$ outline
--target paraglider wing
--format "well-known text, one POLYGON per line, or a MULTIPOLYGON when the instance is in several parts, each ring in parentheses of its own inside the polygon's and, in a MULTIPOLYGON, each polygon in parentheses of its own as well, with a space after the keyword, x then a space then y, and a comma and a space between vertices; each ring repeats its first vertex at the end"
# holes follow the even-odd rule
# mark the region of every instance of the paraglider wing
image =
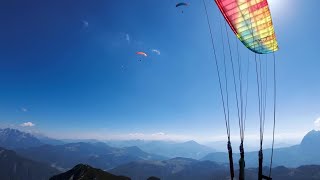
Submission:
POLYGON ((269 6, 267 0, 215 0, 215 1, 224 17, 230 26, 233 31, 237 36, 240 41, 248 48, 255 53, 264 54, 270 53, 278 50, 278 45, 275 34, 270 11, 269 6))
POLYGON ((141 52, 136 52, 137 55, 141 55, 147 57, 147 54, 145 52, 139 51, 141 52))
POLYGON ((176 7, 184 6, 188 6, 188 3, 181 2, 181 3, 176 4, 176 7))

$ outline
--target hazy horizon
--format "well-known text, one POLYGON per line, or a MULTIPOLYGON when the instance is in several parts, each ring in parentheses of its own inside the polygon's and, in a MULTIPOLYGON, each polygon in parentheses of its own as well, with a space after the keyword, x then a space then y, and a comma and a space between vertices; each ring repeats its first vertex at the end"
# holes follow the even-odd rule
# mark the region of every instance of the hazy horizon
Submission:
MULTIPOLYGON (((102 142, 123 141, 142 141, 149 142, 154 141, 178 143, 182 143, 190 141, 195 141, 200 144, 207 146, 219 151, 226 151, 225 147, 226 145, 226 136, 223 135, 209 138, 203 137, 205 138, 194 137, 179 135, 172 135, 163 133, 143 134, 139 133, 133 134, 110 134, 108 135, 98 132, 94 134, 86 134, 65 136, 66 135, 57 136, 57 134, 53 134, 51 135, 44 132, 34 131, 29 128, 17 127, 0 127, 3 129, 8 128, 15 129, 32 134, 36 137, 43 137, 50 138, 63 141, 67 143, 70 142, 87 142, 98 141, 102 142)), ((289 147, 291 146, 300 144, 300 143, 303 138, 308 132, 303 133, 305 134, 276 134, 275 148, 289 147)), ((246 149, 249 151, 256 151, 259 147, 259 137, 253 134, 247 134, 245 142, 246 149)), ((272 139, 271 135, 266 134, 265 136, 263 149, 267 149, 271 147, 272 139)), ((232 141, 233 146, 237 147, 240 143, 240 139, 233 138, 232 141)), ((232 137, 237 137, 237 135, 232 135, 232 137)))

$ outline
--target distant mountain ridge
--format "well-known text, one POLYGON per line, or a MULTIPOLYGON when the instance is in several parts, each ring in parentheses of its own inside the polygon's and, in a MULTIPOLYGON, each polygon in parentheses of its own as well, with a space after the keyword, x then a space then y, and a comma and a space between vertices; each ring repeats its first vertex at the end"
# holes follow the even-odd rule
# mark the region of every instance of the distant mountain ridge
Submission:
MULTIPOLYGON (((184 158, 175 158, 164 161, 144 161, 134 162, 120 166, 110 171, 111 173, 106 172, 99 169, 92 168, 91 166, 80 164, 68 171, 54 176, 49 180, 82 180, 87 179, 110 180, 160 180, 210 180, 215 179, 219 180, 224 179, 230 179, 229 168, 223 165, 219 165, 213 162, 207 161, 200 161, 184 158), (112 174, 125 174, 125 176, 117 176, 112 174), (153 174, 152 177, 148 175, 153 174)), ((272 171, 272 178, 275 180, 320 180, 320 165, 309 165, 307 166, 301 166, 297 168, 287 168, 282 166, 273 168, 272 171)), ((245 174, 246 180, 257 180, 257 168, 247 168, 245 174)), ((235 179, 237 179, 239 173, 236 169, 235 175, 235 179)), ((269 169, 265 166, 264 171, 267 173, 269 169)))
POLYGON ((199 179, 203 180, 208 179, 212 179, 212 177, 216 177, 218 179, 224 179, 228 171, 227 164, 226 166, 222 165, 209 161, 200 161, 192 159, 184 158, 173 158, 173 159, 161 161, 138 161, 119 166, 109 171, 114 174, 121 174, 129 177, 133 180, 141 180, 146 179, 151 176, 155 176, 160 178, 162 180, 175 180, 179 179, 184 180, 192 180, 199 179))
POLYGON ((53 175, 58 173, 60 172, 56 169, 46 164, 33 161, 20 156, 20 155, 16 154, 14 151, 5 149, 0 147, 0 179, 3 180, 25 180, 23 179, 32 180, 46 180, 53 175))
POLYGON ((26 148, 30 147, 34 147, 42 145, 43 143, 38 139, 34 136, 32 134, 20 131, 16 129, 13 129, 8 128, 4 129, 0 129, 0 147, 4 147, 8 149, 26 148))
MULTIPOLYGON (((122 141, 106 141, 107 144, 113 147, 123 148, 135 146, 148 153, 153 154, 157 154, 162 156, 171 158, 178 157, 184 157, 188 158, 199 159, 212 152, 215 152, 215 150, 211 148, 193 141, 180 142, 160 141, 131 140, 124 140, 122 141)), ((0 146, 10 149, 16 150, 17 149, 34 147, 41 146, 46 144, 51 145, 60 145, 67 144, 84 142, 89 143, 100 143, 101 141, 96 140, 92 139, 74 140, 58 140, 51 138, 45 136, 37 133, 33 134, 15 129, 5 128, 7 129, 0 129, 0 146)))
MULTIPOLYGON (((227 153, 219 152, 209 153, 214 150, 193 141, 188 141, 183 143, 160 141, 145 141, 141 140, 119 141, 109 141, 108 143, 113 146, 117 146, 118 148, 112 147, 100 142, 93 140, 89 141, 97 143, 67 143, 49 138, 49 141, 53 144, 61 144, 59 145, 51 145, 45 144, 33 135, 29 133, 19 131, 19 130, 6 128, 8 129, 0 129, 0 146, 17 151, 19 153, 31 159, 48 163, 55 167, 63 169, 70 168, 79 163, 94 163, 93 166, 103 169, 109 169, 119 165, 138 160, 160 160, 178 157, 185 157, 203 160, 210 160, 219 163, 228 163, 228 157, 227 153), (75 146, 80 146, 78 154, 71 151, 75 146), (62 157, 72 157, 66 159, 62 157)), ((298 167, 302 165, 315 164, 320 164, 320 157, 318 151, 320 148, 320 131, 310 131, 303 139, 299 145, 283 148, 274 149, 274 166, 298 167)), ((257 152, 245 152, 246 167, 257 167, 257 152)), ((268 165, 270 162, 271 149, 264 149, 264 164, 268 165)), ((239 160, 239 154, 234 153, 234 161, 239 160)))
POLYGON ((308 132, 304 137, 301 142, 300 146, 305 150, 309 151, 313 149, 317 149, 320 150, 320 131, 313 130, 313 131, 308 132))
MULTIPOLYGON (((300 144, 293 146, 284 148, 280 148, 274 149, 274 155, 273 162, 274 166, 298 167, 304 165, 316 164, 320 165, 320 157, 319 153, 320 145, 320 131, 311 131, 306 134, 300 144)), ((218 152, 220 153, 211 153, 200 160, 209 160, 220 163, 228 163, 228 153, 218 152)), ((258 159, 258 152, 245 152, 246 167, 257 167, 258 159)), ((266 149, 262 152, 264 152, 264 164, 266 165, 270 164, 271 149, 266 149)), ((239 154, 234 152, 234 159, 235 163, 239 158, 239 154)))
POLYGON ((61 140, 59 140, 52 138, 46 136, 41 134, 31 134, 34 136, 38 139, 39 139, 42 144, 56 145, 60 145, 68 143, 61 140))
MULTIPOLYGON (((175 158, 170 160, 160 161, 146 161, 134 162, 122 165, 110 171, 111 173, 116 174, 121 174, 129 177, 133 180, 143 180, 152 175, 158 177, 162 180, 210 180, 215 179, 219 180, 226 179, 230 179, 230 177, 228 165, 220 165, 216 163, 209 161, 199 161, 190 159, 182 158, 175 158)), ((320 165, 309 165, 307 166, 303 166, 296 168, 277 167, 272 169, 272 176, 273 180, 320 180, 320 165)), ((246 180, 256 180, 258 172, 257 168, 246 168, 245 177, 246 180)), ((235 175, 235 179, 238 179, 239 170, 236 170, 235 175)), ((264 171, 267 173, 269 169, 265 166, 264 171)))
POLYGON ((32 147, 27 149, 18 149, 17 152, 24 156, 38 161, 47 163, 60 169, 68 169, 78 164, 82 163, 89 164, 95 167, 105 170, 116 167, 116 166, 134 161, 143 160, 161 160, 166 158, 161 156, 147 153, 143 151, 137 147, 115 148, 109 146, 104 143, 68 143, 70 144, 56 145, 57 146, 49 145, 44 145, 36 147, 32 147))
POLYGON ((112 146, 118 147, 135 146, 139 147, 141 149, 146 152, 160 155, 172 158, 177 157, 182 157, 195 159, 199 159, 212 152, 215 152, 215 150, 211 148, 204 145, 202 145, 194 141, 181 142, 159 141, 155 141, 135 140, 129 140, 125 141, 107 141, 106 143, 112 146))
MULTIPOLYGON (((164 160, 168 158, 162 156, 142 151, 139 147, 135 146, 116 148, 101 142, 90 143, 86 142, 70 143, 58 145, 53 145, 45 144, 31 134, 12 129, 1 130, 0 137, 2 143, 15 149, 18 154, 13 151, 0 148, 0 179, 27 179, 46 179, 52 175, 60 172, 56 169, 63 170, 69 169, 80 163, 89 164, 94 167, 105 170, 117 175, 126 175, 134 180, 147 179, 152 176, 158 177, 164 180, 172 180, 181 179, 185 180, 198 179, 205 180, 214 177, 217 179, 227 179, 229 174, 227 153, 219 152, 208 154, 201 161, 187 158, 176 158, 164 160), (21 147, 21 143, 26 147, 21 147)), ((320 131, 310 131, 303 139, 299 145, 283 148, 274 149, 274 166, 284 165, 288 167, 299 167, 297 168, 286 168, 282 166, 273 169, 273 179, 285 180, 289 179, 294 180, 302 179, 307 180, 313 180, 320 179, 320 166, 307 164, 320 164, 320 157, 318 152, 320 145, 320 131)), ((160 142, 148 142, 138 141, 133 143, 140 143, 145 146, 150 146, 149 148, 159 152, 167 145, 170 146, 166 151, 173 147, 187 148, 192 155, 203 147, 194 141, 190 141, 183 143, 171 144, 167 142, 163 144, 160 142)), ((257 152, 250 152, 245 153, 246 165, 246 180, 257 179, 257 152)), ((269 165, 270 149, 264 149, 264 165, 269 165)), ((85 174, 85 165, 77 169, 82 171, 73 171, 74 175, 85 174)), ((238 162, 239 154, 234 154, 234 162, 238 162)), ((89 170, 89 176, 97 172, 89 170)), ((186 153, 186 151, 177 151, 172 153, 186 153)), ((121 144, 127 146, 133 144, 121 144)), ((105 173, 98 169, 98 172, 105 173)))

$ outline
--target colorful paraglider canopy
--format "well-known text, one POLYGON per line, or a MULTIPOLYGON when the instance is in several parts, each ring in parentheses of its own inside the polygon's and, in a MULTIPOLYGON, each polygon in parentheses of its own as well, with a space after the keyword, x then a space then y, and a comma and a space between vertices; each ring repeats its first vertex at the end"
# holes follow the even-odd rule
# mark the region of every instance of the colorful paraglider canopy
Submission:
POLYGON ((223 15, 233 31, 237 36, 240 41, 248 48, 255 53, 264 54, 270 53, 278 50, 278 45, 275 34, 270 11, 269 6, 267 0, 215 0, 215 1, 223 15))
POLYGON ((176 6, 177 7, 184 6, 188 6, 188 3, 182 2, 181 3, 177 3, 176 6))
POLYGON ((144 52, 140 51, 135 53, 138 55, 141 55, 147 57, 147 54, 144 52))

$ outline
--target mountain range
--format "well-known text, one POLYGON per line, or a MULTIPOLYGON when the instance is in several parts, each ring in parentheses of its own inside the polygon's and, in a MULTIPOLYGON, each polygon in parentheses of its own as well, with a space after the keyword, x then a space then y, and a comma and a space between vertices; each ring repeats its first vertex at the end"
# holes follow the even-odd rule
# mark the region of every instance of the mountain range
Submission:
MULTIPOLYGON (((94 140, 87 141, 87 143, 80 142, 74 143, 69 143, 62 141, 49 138, 39 138, 29 133, 22 132, 15 129, 0 129, 0 146, 8 149, 12 149, 25 156, 38 161, 43 161, 63 169, 70 168, 81 162, 85 163, 96 162, 93 166, 104 169, 109 169, 121 164, 137 160, 161 160, 179 157, 183 157, 201 160, 210 160, 219 163, 228 163, 228 157, 227 153, 221 152, 212 152, 215 151, 194 141, 189 141, 180 143, 164 141, 145 141, 141 140, 119 141, 107 141, 107 145, 101 142, 94 140), (65 156, 69 153, 72 160, 65 160, 65 156), (77 153, 71 153, 74 147, 79 148, 77 153), (52 156, 57 157, 57 159, 51 159, 52 156), (84 149, 90 150, 90 154, 84 149), (106 152, 106 154, 100 153, 102 151, 106 152), (40 154, 36 157, 33 155, 40 154)), ((274 149, 274 166, 298 167, 302 165, 315 164, 320 164, 320 157, 317 150, 320 149, 320 131, 313 131, 306 134, 300 144, 294 146, 274 149)), ((250 152, 246 151, 245 155, 247 167, 257 167, 257 152, 250 152)), ((270 159, 271 149, 264 149, 264 162, 266 166, 270 163, 270 159)), ((239 158, 239 154, 234 153, 234 160, 236 163, 239 158)))
POLYGON ((47 163, 59 169, 63 170, 71 168, 77 164, 82 163, 89 164, 95 167, 105 170, 115 167, 119 165, 134 161, 143 160, 162 160, 167 158, 161 156, 147 153, 143 151, 136 147, 115 148, 109 146, 104 143, 71 143, 60 145, 52 146, 54 145, 45 145, 24 149, 18 149, 17 152, 25 157, 38 161, 47 163))
MULTIPOLYGON (((143 161, 130 163, 111 170, 111 173, 94 168, 88 165, 79 164, 69 171, 54 176, 49 180, 81 180, 88 179, 111 180, 175 180, 179 179, 188 180, 193 180, 197 179, 202 180, 225 180, 230 179, 230 175, 227 166, 221 165, 208 161, 200 161, 184 158, 174 158, 174 159, 162 161, 143 161), (115 175, 114 174, 124 173, 127 176, 115 175), (156 174, 156 176, 148 176, 151 174, 156 174)), ((278 167, 272 169, 272 178, 275 180, 320 180, 320 165, 309 165, 307 166, 303 166, 296 168, 286 168, 282 166, 278 167)), ((257 180, 257 168, 250 168, 246 170, 246 180, 257 180)), ((264 169, 266 175, 268 175, 268 169, 266 166, 264 169)), ((238 179, 238 170, 235 173, 235 179, 238 179)))
MULTIPOLYGON (((112 147, 121 148, 131 147, 135 146, 148 153, 153 154, 158 154, 158 155, 170 158, 179 157, 184 157, 188 158, 199 159, 212 152, 215 152, 215 150, 209 147, 200 144, 194 141, 181 142, 165 141, 156 141, 134 140, 129 140, 117 141, 105 141, 105 143, 112 147)), ((37 147, 45 145, 50 145, 54 146, 67 144, 82 143, 101 143, 101 141, 96 140, 92 139, 72 140, 73 139, 65 140, 58 140, 36 133, 33 134, 24 132, 14 129, 6 128, 8 129, 0 129, 0 147, 4 147, 8 149, 14 149, 12 150, 20 149, 24 148, 25 149, 32 147, 37 147)))
POLYGON ((18 154, 35 161, 46 163, 60 170, 64 170, 69 169, 79 163, 85 163, 103 169, 109 169, 132 161, 143 160, 159 160, 168 159, 165 157, 145 152, 135 146, 118 148, 109 146, 106 144, 101 142, 91 143, 87 142, 67 143, 63 143, 61 141, 43 137, 39 139, 34 135, 14 129, 0 129, 0 147, 15 150, 18 154), (44 142, 51 143, 53 144, 47 144, 44 142))
MULTIPOLYGON (((201 161, 183 158, 175 158, 170 160, 160 161, 148 161, 132 162, 125 165, 122 165, 110 171, 111 173, 116 174, 121 174, 129 177, 133 180, 141 180, 146 179, 151 175, 158 177, 162 180, 175 180, 179 179, 188 180, 193 180, 197 179, 202 180, 224 180, 230 179, 229 169, 226 164, 221 165, 210 161, 201 161)), ((320 180, 320 165, 309 165, 307 166, 303 166, 296 168, 287 168, 283 166, 280 166, 272 169, 272 178, 275 180, 320 180)), ((258 171, 257 168, 247 168, 245 173, 247 180, 256 180, 258 171)), ((265 174, 268 176, 269 168, 265 167, 264 170, 265 174)), ((235 175, 236 175, 235 179, 238 179, 237 175, 240 173, 236 170, 235 175)))
MULTIPOLYGON (((160 155, 146 152, 135 146, 126 147, 124 146, 113 147, 101 142, 82 142, 68 143, 60 141, 48 141, 55 144, 47 144, 33 135, 13 129, 2 129, 0 134, 1 146, 5 146, 5 148, 0 148, 0 179, 47 179, 55 174, 71 169, 62 176, 57 177, 69 177, 70 173, 74 177, 79 175, 90 176, 94 174, 105 173, 104 169, 115 175, 124 175, 133 179, 157 179, 156 177, 166 180, 177 179, 212 179, 213 177, 217 179, 228 179, 229 174, 227 154, 222 152, 211 153, 200 160, 179 157, 170 159, 160 155), (103 170, 93 170, 90 166, 101 169, 103 170), (78 164, 88 164, 91 166, 85 165, 75 166, 78 164)), ((299 145, 283 148, 275 149, 274 158, 273 178, 286 180, 287 179, 320 179, 320 166, 307 164, 320 164, 318 152, 320 145, 320 131, 310 131, 303 139, 299 145), (279 165, 284 165, 288 167, 299 167, 297 168, 287 168, 279 165)), ((256 179, 257 171, 257 152, 249 152, 245 154, 246 162, 246 179, 256 179)), ((199 149, 200 146, 195 141, 190 141, 185 143, 173 143, 172 147, 184 147, 186 153, 188 150, 188 145, 192 156, 195 151, 191 148, 199 149)), ((264 150, 265 159, 264 164, 268 165, 270 149, 264 150)), ((165 147, 161 142, 153 142, 156 150, 157 143, 159 151, 165 147)), ((151 146, 152 142, 132 142, 132 144, 147 144, 151 146)), ((234 161, 237 162, 238 154, 234 154, 234 161)), ((236 170, 238 165, 235 163, 236 170)))
POLYGON ((121 174, 129 177, 133 180, 139 180, 146 179, 151 176, 156 176, 163 180, 175 180, 180 179, 187 180, 202 179, 200 180, 211 179, 215 177, 219 179, 225 178, 228 171, 227 165, 220 165, 216 163, 209 161, 200 161, 192 159, 184 158, 175 158, 170 160, 158 161, 138 161, 119 166, 116 168, 109 171, 114 174, 121 174))
MULTIPOLYGON (((211 161, 201 161, 184 158, 176 158, 168 160, 158 161, 137 161, 122 165, 110 170, 110 173, 99 169, 93 168, 88 165, 78 164, 73 168, 63 173, 59 174, 58 170, 43 163, 41 163, 24 158, 17 154, 13 151, 0 148, 0 180, 22 180, 26 179, 31 180, 43 180, 47 179, 54 180, 83 180, 87 179, 112 180, 156 180, 160 179, 165 180, 174 180, 178 179, 189 180, 199 179, 203 180, 222 179, 229 179, 229 170, 226 164, 222 165, 211 161)), ((272 174, 273 180, 316 180, 320 179, 320 165, 309 165, 296 168, 285 168, 284 166, 273 168, 272 174)), ((246 168, 246 180, 253 180, 257 179, 257 168, 246 168)), ((265 172, 269 169, 265 168, 265 172)), ((238 173, 236 170, 236 176, 238 173)))
MULTIPOLYGON (((306 134, 302 140, 300 144, 293 146, 284 148, 280 148, 274 149, 274 153, 273 162, 274 166, 298 167, 298 166, 314 164, 320 164, 320 158, 319 154, 320 144, 320 131, 313 130, 306 134)), ((202 160, 209 160, 220 163, 228 163, 228 154, 223 152, 218 152, 216 153, 211 153, 201 159, 202 160)), ((245 152, 246 167, 257 167, 258 157, 258 152, 245 152)), ((264 152, 264 161, 265 165, 269 165, 270 163, 271 149, 266 149, 262 152, 264 152)), ((239 154, 235 153, 233 156, 236 163, 239 158, 239 154)))
POLYGON ((60 173, 58 170, 44 163, 40 163, 35 161, 30 160, 26 158, 22 157, 14 152, 15 151, 4 149, 5 148, 0 148, 0 179, 3 180, 22 180, 26 179, 31 180, 46 180, 50 177, 55 174, 60 173))
POLYGON ((13 129, 8 128, 4 129, 0 129, 0 147, 4 147, 8 149, 26 148, 30 147, 34 147, 39 146, 43 144, 39 139, 32 135, 32 134, 20 131, 16 129, 13 129))
POLYGON ((162 155, 163 156, 171 158, 178 157, 182 157, 195 159, 199 159, 203 157, 209 153, 215 152, 215 150, 207 146, 203 145, 200 144, 194 141, 179 142, 167 141, 156 141, 136 140, 129 140, 125 141, 106 141, 107 144, 111 146, 117 147, 136 146, 140 148, 142 150, 149 153, 162 155))

